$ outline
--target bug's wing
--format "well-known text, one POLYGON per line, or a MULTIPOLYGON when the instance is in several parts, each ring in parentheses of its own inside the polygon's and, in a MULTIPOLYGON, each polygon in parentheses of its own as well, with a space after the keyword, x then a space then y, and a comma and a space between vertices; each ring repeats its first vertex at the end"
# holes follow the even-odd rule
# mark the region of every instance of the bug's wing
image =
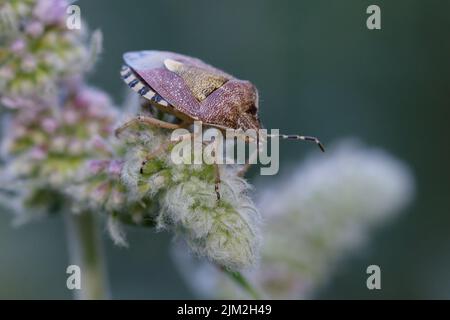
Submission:
POLYGON ((213 72, 211 70, 184 63, 170 59, 165 59, 164 63, 167 69, 175 73, 183 79, 191 91, 195 98, 199 101, 203 101, 207 97, 215 90, 219 88, 230 79, 222 74, 213 72))
POLYGON ((137 73, 160 95, 176 109, 191 116, 194 119, 198 117, 200 105, 198 100, 193 95, 189 88, 181 77, 174 73, 164 68, 155 68, 157 69, 144 70, 137 73))
POLYGON ((228 78, 233 78, 232 76, 219 69, 216 68, 202 61, 202 60, 184 55, 166 51, 151 50, 147 51, 143 51, 129 52, 125 53, 123 57, 126 64, 135 70, 151 69, 156 68, 164 68, 164 61, 167 59, 175 60, 184 64, 204 69, 217 74, 220 74, 228 78))
POLYGON ((178 110, 189 115, 194 118, 198 118, 200 106, 199 101, 203 100, 215 90, 221 86, 232 77, 224 72, 209 65, 198 59, 170 52, 158 51, 140 51, 125 53, 124 58, 125 62, 155 91, 178 110))
POLYGON ((129 66, 157 93, 167 101, 171 105, 179 111, 188 115, 193 118, 197 118, 199 106, 198 102, 192 94, 182 78, 167 69, 164 64, 164 60, 168 58, 176 58, 185 57, 174 53, 158 51, 140 51, 136 52, 129 52, 124 54, 124 61, 129 66))
POLYGON ((134 52, 128 52, 123 55, 123 58, 126 64, 136 71, 143 70, 148 70, 156 68, 160 68, 163 67, 163 62, 164 58, 162 57, 167 53, 156 51, 138 51, 134 52))

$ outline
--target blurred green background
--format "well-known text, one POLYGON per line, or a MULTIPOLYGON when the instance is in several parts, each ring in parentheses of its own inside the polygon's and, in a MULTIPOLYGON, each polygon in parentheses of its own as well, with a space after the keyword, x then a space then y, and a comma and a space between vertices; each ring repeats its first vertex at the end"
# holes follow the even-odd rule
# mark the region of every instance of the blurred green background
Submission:
MULTIPOLYGON (((249 79, 260 89, 262 121, 267 128, 279 128, 288 133, 301 133, 319 136, 326 144, 346 136, 358 136, 370 145, 382 147, 409 164, 417 179, 416 201, 399 218, 375 232, 370 245, 346 258, 327 284, 317 292, 317 298, 427 298, 450 298, 450 174, 448 140, 449 135, 450 37, 450 0, 403 0, 389 1, 341 0, 229 0, 223 1, 201 0, 127 0, 80 0, 81 14, 92 29, 100 28, 104 34, 104 55, 89 81, 111 93, 118 103, 122 102, 127 89, 118 76, 122 52, 146 49, 164 49, 198 57, 243 79, 249 79), (382 290, 374 292, 366 289, 366 266, 377 263, 382 268, 382 290), (366 28, 366 8, 371 4, 380 5, 382 13, 382 30, 371 31, 366 28)), ((0 215, 0 298, 71 298, 71 293, 65 288, 67 257, 63 220, 57 217, 40 221, 15 229, 10 226, 11 214, 3 211, 0 215)), ((130 248, 121 249, 114 246, 104 233, 113 298, 193 298, 193 294, 178 275, 168 252, 170 235, 141 229, 128 229, 130 248)), ((306 144, 283 142, 281 148, 281 175, 316 147, 306 144)), ((262 183, 270 183, 277 177, 263 177, 262 183)))

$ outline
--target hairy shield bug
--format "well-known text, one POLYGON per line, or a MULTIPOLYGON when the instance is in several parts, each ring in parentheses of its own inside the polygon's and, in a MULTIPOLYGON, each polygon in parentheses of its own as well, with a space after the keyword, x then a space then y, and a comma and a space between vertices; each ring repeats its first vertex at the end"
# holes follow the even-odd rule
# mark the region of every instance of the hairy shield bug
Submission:
MULTIPOLYGON (((250 129, 259 130, 261 126, 258 114, 258 92, 254 85, 248 81, 240 80, 225 72, 205 63, 199 59, 171 52, 159 51, 138 51, 125 53, 123 57, 125 62, 121 71, 122 78, 129 87, 149 102, 151 106, 164 113, 168 113, 179 119, 178 123, 167 122, 148 116, 140 116, 126 123, 116 130, 116 135, 131 125, 137 123, 143 123, 169 129, 188 127, 195 121, 201 121, 204 126, 217 128, 222 130, 231 129, 245 130, 250 129)), ((293 135, 279 135, 280 138, 297 140, 314 141, 323 152, 323 146, 317 138, 309 136, 293 135)), ((216 191, 219 199, 218 186, 220 180, 217 172, 216 191)), ((142 163, 144 165, 148 159, 142 163)))

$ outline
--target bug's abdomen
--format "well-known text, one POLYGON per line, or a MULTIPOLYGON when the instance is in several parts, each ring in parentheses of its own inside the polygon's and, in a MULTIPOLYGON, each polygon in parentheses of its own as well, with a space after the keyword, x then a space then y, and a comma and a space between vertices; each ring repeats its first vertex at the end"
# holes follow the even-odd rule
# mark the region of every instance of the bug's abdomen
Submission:
POLYGON ((134 73, 130 67, 125 65, 122 67, 121 74, 122 78, 127 85, 134 91, 146 99, 154 103, 165 107, 169 107, 171 105, 167 101, 163 99, 160 95, 153 90, 145 83, 134 73))
POLYGON ((144 98, 150 101, 150 103, 163 112, 174 115, 174 116, 187 122, 194 120, 186 114, 181 112, 178 110, 153 89, 137 75, 133 69, 126 65, 123 65, 121 71, 121 76, 125 83, 134 91, 144 98))

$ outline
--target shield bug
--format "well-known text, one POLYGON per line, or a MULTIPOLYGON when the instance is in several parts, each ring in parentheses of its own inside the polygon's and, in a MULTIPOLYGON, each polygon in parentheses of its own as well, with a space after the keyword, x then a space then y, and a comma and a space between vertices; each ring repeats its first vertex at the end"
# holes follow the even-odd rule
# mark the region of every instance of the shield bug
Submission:
MULTIPOLYGON (((201 121, 204 126, 217 128, 223 130, 230 129, 243 130, 252 129, 257 130, 261 128, 259 117, 258 92, 254 85, 248 81, 241 80, 196 58, 170 52, 158 51, 139 51, 125 53, 123 57, 125 63, 122 68, 121 73, 122 78, 129 87, 140 95, 159 111, 173 115, 178 119, 178 123, 167 122, 148 116, 139 116, 126 123, 115 131, 117 135, 131 124, 141 123, 169 129, 173 129, 190 126, 195 121, 201 121)), ((317 138, 309 136, 293 135, 278 135, 283 139, 314 141, 323 152, 323 146, 317 138)), ((217 173, 216 184, 216 191, 219 199, 218 186, 220 179, 217 173)))

